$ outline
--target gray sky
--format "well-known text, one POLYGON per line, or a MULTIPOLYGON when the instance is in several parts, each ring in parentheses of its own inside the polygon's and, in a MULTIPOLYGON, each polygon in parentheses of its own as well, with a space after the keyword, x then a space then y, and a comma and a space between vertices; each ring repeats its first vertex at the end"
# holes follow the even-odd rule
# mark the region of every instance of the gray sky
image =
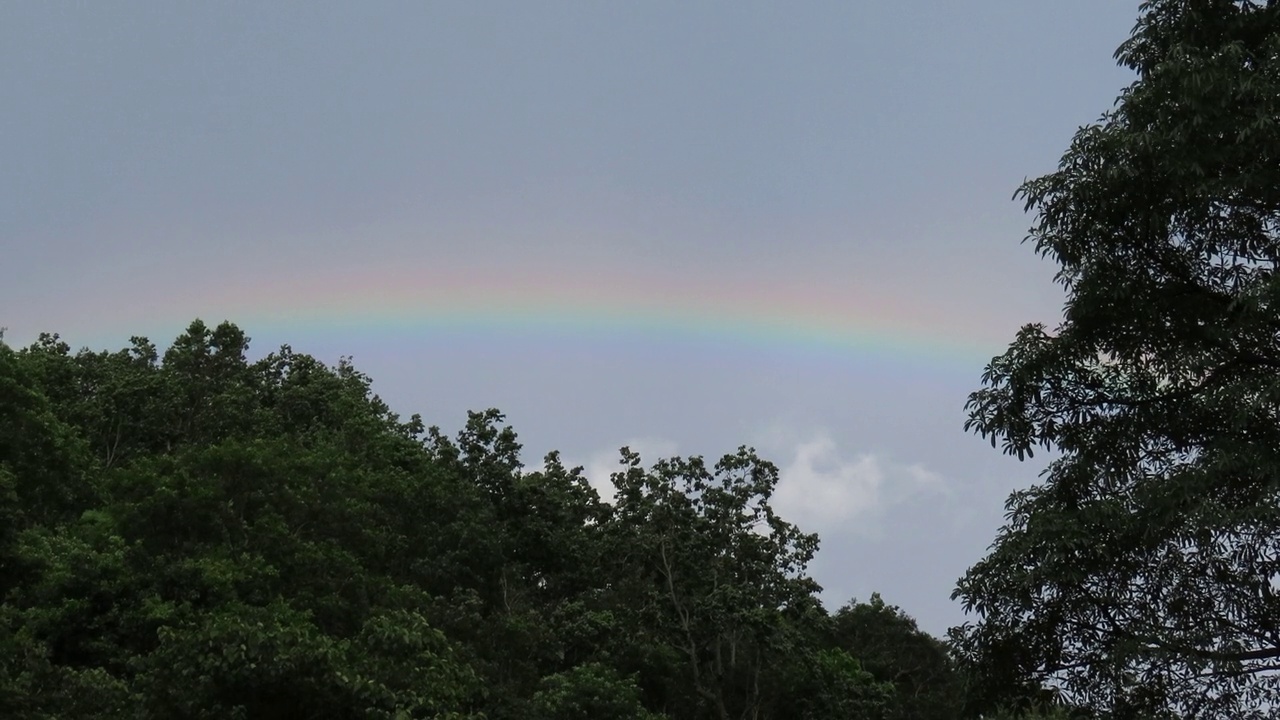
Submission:
POLYGON ((1009 197, 1023 178, 1052 170, 1077 126, 1096 120, 1130 79, 1111 59, 1136 18, 1137 3, 1096 0, 880 3, 580 2, 13 2, 0 7, 0 322, 11 345, 57 330, 74 345, 119 347, 134 333, 166 344, 191 318, 237 321, 263 353, 284 342, 331 361, 349 354, 395 409, 456 430, 470 408, 501 407, 524 439, 529 464, 555 448, 601 479, 623 443, 645 452, 717 455, 751 443, 785 469, 777 503, 788 517, 824 538, 815 573, 831 606, 878 590, 937 634, 963 618, 949 591, 995 536, 1007 492, 1035 481, 1040 463, 1018 464, 962 430, 964 397, 978 386, 984 357, 997 354, 1022 322, 1055 320, 1062 302, 1048 265, 1019 243, 1031 221, 1009 197), (749 337, 725 327, 775 308, 781 325, 819 323, 828 339, 876 325, 904 341, 812 343, 767 330, 749 337), (702 319, 683 329, 645 319, 664 297, 675 312, 702 319), (497 309, 471 323, 468 308, 490 296, 497 309), (592 322, 561 322, 558 307, 595 314, 592 322))

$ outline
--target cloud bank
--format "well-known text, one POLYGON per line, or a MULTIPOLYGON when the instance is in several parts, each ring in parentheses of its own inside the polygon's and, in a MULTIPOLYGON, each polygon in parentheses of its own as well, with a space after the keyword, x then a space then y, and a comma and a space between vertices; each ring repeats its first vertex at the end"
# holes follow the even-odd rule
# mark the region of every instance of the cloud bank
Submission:
POLYGON ((785 454, 790 460, 779 463, 781 478, 773 500, 774 507, 783 517, 808 531, 828 532, 834 530, 844 530, 877 537, 881 532, 880 521, 891 509, 924 495, 949 495, 950 491, 943 477, 919 464, 901 464, 874 453, 844 453, 828 430, 818 430, 805 437, 791 441, 785 454))

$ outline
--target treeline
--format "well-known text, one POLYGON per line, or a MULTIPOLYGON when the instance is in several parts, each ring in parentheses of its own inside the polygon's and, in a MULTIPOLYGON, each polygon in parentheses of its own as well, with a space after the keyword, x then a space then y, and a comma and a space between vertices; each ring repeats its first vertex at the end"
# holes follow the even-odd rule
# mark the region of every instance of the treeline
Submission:
POLYGON ((604 503, 580 472, 550 453, 535 471, 522 467, 518 439, 496 411, 472 414, 455 438, 393 414, 348 360, 331 367, 286 347, 250 363, 247 336, 231 323, 211 328, 197 321, 164 352, 142 337, 120 352, 75 351, 53 334, 20 351, 0 344, 0 718, 673 718, 746 718, 951 720, 983 710, 948 648, 879 596, 829 614, 815 597, 820 588, 805 572, 819 541, 777 515, 768 502, 778 480, 777 468, 745 447, 712 464, 698 457, 661 459, 649 467, 624 449, 614 478, 616 501, 604 503))

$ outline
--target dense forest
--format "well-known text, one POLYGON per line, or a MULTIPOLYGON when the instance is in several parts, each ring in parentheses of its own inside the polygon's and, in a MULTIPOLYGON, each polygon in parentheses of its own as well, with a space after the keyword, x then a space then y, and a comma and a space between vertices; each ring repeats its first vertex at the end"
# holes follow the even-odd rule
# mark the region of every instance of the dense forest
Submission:
POLYGON ((806 571, 819 540, 773 512, 778 468, 746 447, 711 462, 700 457, 642 458, 623 448, 609 503, 554 453, 526 466, 515 433, 495 410, 472 414, 455 435, 393 414, 349 360, 330 367, 286 346, 252 361, 241 328, 195 322, 163 351, 143 337, 116 351, 77 350, 50 333, 24 349, 0 343, 0 718, 560 718, 781 719, 1084 718, 1116 720, 1219 720, 1275 717, 1280 707, 1280 156, 1280 1, 1149 0, 1116 58, 1137 77, 1099 121, 1078 130, 1056 171, 1025 183, 1018 194, 1035 218, 1027 240, 1056 267, 1067 299, 1059 326, 1028 325, 989 366, 968 403, 968 428, 1019 459, 1048 449, 1054 458, 1039 482, 1013 494, 989 554, 960 579, 954 595, 972 618, 940 640, 922 632, 908 614, 877 596, 831 611, 806 571))
POLYGON ((473 414, 456 438, 395 415, 370 390, 370 381, 347 361, 332 368, 286 347, 250 363, 247 336, 234 325, 194 323, 163 353, 142 337, 118 352, 75 351, 53 334, 20 351, 0 345, 0 711, 4 718, 144 717, 269 718, 956 718, 963 708, 965 682, 944 645, 878 596, 828 614, 814 596, 819 588, 804 571, 819 541, 775 514, 768 503, 779 471, 746 448, 711 463, 697 457, 661 459, 649 466, 624 449, 614 478, 616 501, 605 504, 576 468, 566 468, 553 452, 533 472, 522 467, 517 437, 496 411, 473 414))

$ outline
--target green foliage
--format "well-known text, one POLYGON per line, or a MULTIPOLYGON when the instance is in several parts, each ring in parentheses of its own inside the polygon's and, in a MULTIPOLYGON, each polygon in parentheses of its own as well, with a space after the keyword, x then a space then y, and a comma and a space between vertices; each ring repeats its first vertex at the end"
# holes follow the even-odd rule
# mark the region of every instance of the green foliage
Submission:
POLYGON ((803 691, 795 700, 795 705, 799 710, 799 717, 805 720, 837 720, 843 718, 860 718, 868 720, 886 720, 897 715, 900 706, 895 703, 895 687, 891 684, 877 681, 857 660, 844 650, 836 648, 820 650, 808 657, 803 667, 806 674, 796 682, 803 691))
POLYGON ((594 720, 599 717, 621 720, 656 720, 659 716, 649 713, 641 704, 639 692, 633 681, 619 677, 615 669, 596 663, 590 663, 544 678, 530 703, 530 720, 594 720))
POLYGON ((604 503, 582 475, 551 452, 536 471, 522 467, 519 442, 498 411, 474 412, 453 439, 415 417, 404 423, 370 389, 370 380, 345 360, 331 368, 286 346, 255 361, 248 358, 248 339, 235 325, 194 323, 163 353, 142 337, 120 352, 74 352, 54 334, 23 350, 0 349, 0 718, 96 718, 615 718, 693 720, 739 718, 906 718, 932 696, 961 693, 938 663, 938 645, 895 608, 858 606, 828 618, 805 571, 818 541, 776 515, 769 502, 778 480, 778 469, 745 448, 710 465, 701 458, 665 458, 648 467, 624 449, 615 503, 604 503))
POLYGON ((1076 699, 1113 717, 1269 717, 1280 698, 1277 676, 1280 557, 1280 424, 1274 411, 1280 399, 1280 285, 1278 281, 1280 204, 1280 4, 1221 0, 1150 0, 1117 58, 1138 76, 1099 123, 1080 129, 1056 172, 1026 183, 1019 193, 1038 216, 1029 238, 1040 252, 1056 262, 1068 297, 1061 327, 1028 326, 988 368, 983 389, 971 396, 969 426, 1021 458, 1041 446, 1059 451, 1042 484, 1014 495, 992 553, 961 580, 957 594, 981 621, 957 632, 957 646, 978 670, 976 682, 994 703, 1002 689, 1050 677, 1076 699))
POLYGON ((6 346, 0 345, 0 494, 3 511, 11 522, 5 524, 9 533, 34 524, 57 522, 72 518, 93 502, 94 489, 86 474, 88 459, 84 444, 70 427, 57 416, 56 409, 36 386, 35 374, 21 358, 6 346))
POLYGON ((1092 713, 1076 710, 1060 705, 1052 705, 1046 708, 1022 710, 1023 711, 999 710, 983 715, 984 720, 1090 720, 1094 717, 1092 713))
POLYGON ((622 458, 624 469, 612 476, 618 497, 602 528, 607 594, 624 609, 627 624, 640 627, 663 647, 675 650, 672 684, 667 688, 665 702, 700 707, 718 717, 750 715, 774 703, 769 683, 760 681, 779 671, 795 648, 794 625, 815 609, 817 585, 802 573, 817 547, 817 536, 804 534, 776 515, 768 503, 778 479, 777 468, 744 447, 709 469, 701 458, 660 460, 649 473, 642 469, 639 456, 624 448, 622 458))
POLYGON ((887 717, 896 720, 952 720, 960 716, 963 697, 962 678, 945 645, 918 628, 915 621, 896 606, 887 605, 878 594, 873 594, 868 603, 853 603, 842 608, 832 617, 832 636, 836 646, 856 656, 876 681, 889 684, 895 689, 895 701, 887 717))

